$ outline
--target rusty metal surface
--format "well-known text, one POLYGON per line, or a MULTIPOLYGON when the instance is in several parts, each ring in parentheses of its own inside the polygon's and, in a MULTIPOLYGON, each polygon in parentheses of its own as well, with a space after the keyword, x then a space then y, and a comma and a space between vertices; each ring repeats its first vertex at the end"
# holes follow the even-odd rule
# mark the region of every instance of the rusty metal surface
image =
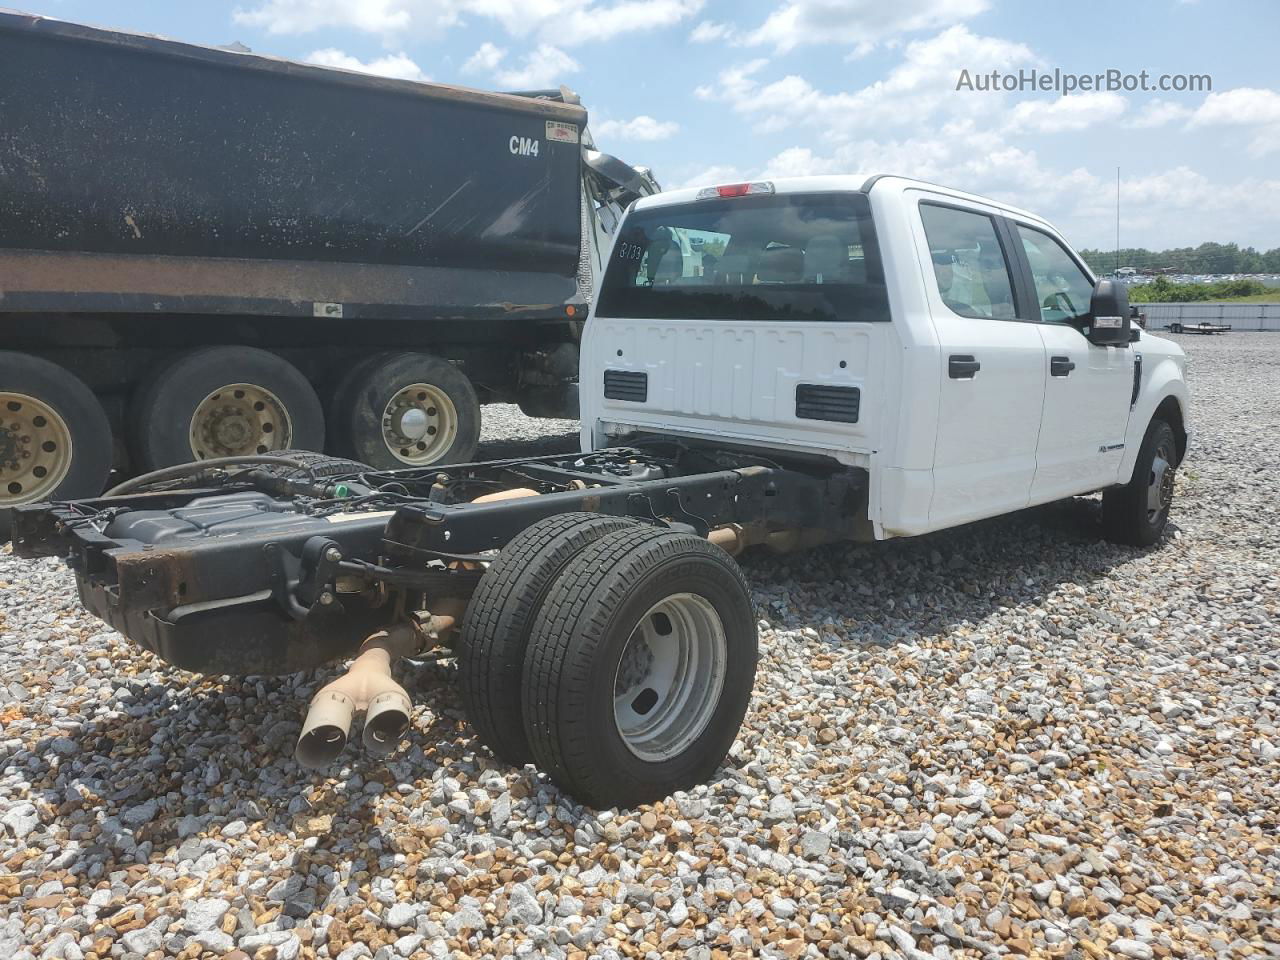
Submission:
POLYGON ((90 310, 101 312, 143 312, 200 313, 234 302, 240 312, 314 317, 317 302, 341 304, 343 318, 388 313, 388 308, 401 308, 415 316, 438 318, 483 314, 498 316, 526 313, 558 319, 564 317, 564 304, 577 296, 574 279, 549 273, 506 271, 497 276, 491 271, 420 266, 251 259, 227 259, 154 255, 0 250, 0 312, 90 310))

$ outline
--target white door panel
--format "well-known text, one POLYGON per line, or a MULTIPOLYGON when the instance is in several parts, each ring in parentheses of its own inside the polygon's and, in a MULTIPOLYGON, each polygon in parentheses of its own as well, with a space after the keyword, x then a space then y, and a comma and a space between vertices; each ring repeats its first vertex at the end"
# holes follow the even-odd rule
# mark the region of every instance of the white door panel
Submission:
POLYGON ((889 334, 889 324, 608 319, 595 317, 590 334, 590 376, 601 376, 605 370, 643 371, 648 377, 647 399, 642 402, 601 398, 597 414, 601 420, 706 433, 709 429, 724 436, 765 440, 786 446, 830 450, 865 450, 874 424, 874 394, 877 371, 872 370, 873 342, 889 334), (852 424, 797 417, 797 387, 802 384, 856 387, 859 391, 858 420, 852 424))
POLYGON ((1043 349, 1035 324, 959 317, 949 312, 934 317, 942 347, 940 375, 941 385, 930 523, 933 528, 949 526, 1026 507, 1036 467, 1036 450, 1045 387, 1043 349), (951 356, 973 357, 981 366, 971 379, 953 379, 949 361, 951 356))
POLYGON ((1133 382, 1133 350, 1129 347, 1108 347, 1092 345, 1075 327, 1057 323, 1039 324, 1050 374, 1046 382, 1043 421, 1037 451, 1037 466, 1031 500, 1038 503, 1093 491, 1115 483, 1123 453, 1133 382))

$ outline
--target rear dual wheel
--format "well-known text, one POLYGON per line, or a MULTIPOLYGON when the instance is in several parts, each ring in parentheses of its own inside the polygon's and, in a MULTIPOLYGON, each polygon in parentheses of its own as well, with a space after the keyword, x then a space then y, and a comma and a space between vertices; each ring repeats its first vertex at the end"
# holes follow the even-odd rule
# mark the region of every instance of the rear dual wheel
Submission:
POLYGON ((600 517, 574 515, 541 521, 523 534, 525 546, 543 538, 546 552, 527 555, 508 547, 494 582, 515 582, 504 570, 523 564, 539 578, 558 565, 559 570, 544 588, 521 595, 518 630, 498 626, 512 623, 496 593, 486 595, 484 579, 469 611, 461 656, 465 699, 482 739, 513 763, 531 759, 568 793, 595 807, 628 806, 650 801, 707 780, 724 759, 742 723, 754 681, 757 637, 747 586, 738 567, 727 553, 697 537, 627 522, 621 529, 605 529, 600 517), (478 685, 491 691, 482 703, 466 688, 478 685))

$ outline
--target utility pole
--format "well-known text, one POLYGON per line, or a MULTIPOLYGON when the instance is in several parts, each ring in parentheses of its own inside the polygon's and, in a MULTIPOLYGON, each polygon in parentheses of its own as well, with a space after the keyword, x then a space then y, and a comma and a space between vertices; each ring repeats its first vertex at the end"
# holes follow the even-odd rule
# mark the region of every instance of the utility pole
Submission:
POLYGON ((1116 261, 1115 268, 1117 272, 1120 268, 1120 168, 1117 165, 1116 180, 1116 261))

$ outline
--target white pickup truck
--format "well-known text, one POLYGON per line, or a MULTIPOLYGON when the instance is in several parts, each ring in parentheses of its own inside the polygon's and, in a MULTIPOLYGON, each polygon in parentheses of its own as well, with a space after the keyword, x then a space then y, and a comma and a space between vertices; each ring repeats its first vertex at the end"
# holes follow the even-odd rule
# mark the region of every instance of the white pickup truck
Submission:
POLYGON ((730 748, 749 703, 757 654, 756 616, 734 555, 755 544, 785 551, 817 543, 923 534, 1055 499, 1102 492, 1102 534, 1141 547, 1160 540, 1188 436, 1184 354, 1178 346, 1133 327, 1124 286, 1094 277, 1051 225, 1029 213, 964 193, 895 176, 816 178, 722 185, 639 199, 624 216, 585 332, 580 381, 583 453, 387 472, 356 463, 296 452, 193 464, 138 477, 96 500, 18 507, 13 541, 20 556, 66 556, 88 609, 176 667, 216 674, 284 673, 356 655, 348 670, 313 696, 294 756, 306 766, 323 767, 345 750, 356 712, 365 711, 362 741, 374 755, 393 751, 411 726, 412 702, 392 674, 398 657, 456 657, 464 704, 480 741, 510 763, 534 762, 566 790, 594 806, 632 805, 710 778, 730 748))

